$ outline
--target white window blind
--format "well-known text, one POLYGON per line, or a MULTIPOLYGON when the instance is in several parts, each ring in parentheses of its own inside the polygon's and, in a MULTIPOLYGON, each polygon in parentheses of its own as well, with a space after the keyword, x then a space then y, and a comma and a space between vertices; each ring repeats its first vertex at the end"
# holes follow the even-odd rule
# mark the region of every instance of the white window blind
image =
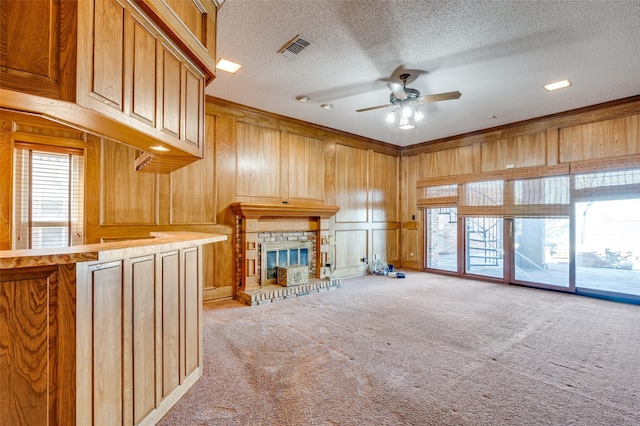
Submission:
POLYGON ((32 249, 70 246, 83 244, 84 235, 84 180, 83 151, 77 149, 20 143, 16 143, 14 162, 14 196, 13 249, 32 249))

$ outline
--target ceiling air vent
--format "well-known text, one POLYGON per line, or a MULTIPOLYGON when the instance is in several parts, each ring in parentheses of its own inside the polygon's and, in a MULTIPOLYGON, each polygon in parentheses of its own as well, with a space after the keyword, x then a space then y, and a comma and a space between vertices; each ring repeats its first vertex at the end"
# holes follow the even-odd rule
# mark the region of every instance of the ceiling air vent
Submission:
POLYGON ((294 57, 310 44, 309 42, 303 39, 297 34, 293 39, 286 43, 278 52, 289 58, 294 57))

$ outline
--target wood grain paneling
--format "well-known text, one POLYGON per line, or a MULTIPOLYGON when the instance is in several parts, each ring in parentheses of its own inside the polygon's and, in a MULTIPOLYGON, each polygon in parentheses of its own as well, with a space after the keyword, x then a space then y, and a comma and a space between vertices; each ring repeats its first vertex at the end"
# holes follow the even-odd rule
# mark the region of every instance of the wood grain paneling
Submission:
POLYGON ((388 155, 374 152, 371 155, 371 205, 373 222, 391 222, 398 221, 399 215, 399 201, 400 197, 399 188, 399 161, 398 157, 388 155))
POLYGON ((50 357, 50 371, 51 379, 49 384, 50 394, 55 391, 55 404, 50 403, 50 424, 74 424, 76 417, 76 310, 76 268, 74 264, 58 265, 58 272, 49 277, 50 288, 49 293, 49 329, 50 350, 55 350, 55 361, 50 357))
POLYGON ((103 197, 101 205, 102 209, 103 225, 146 224, 157 224, 157 178, 154 174, 136 173, 132 167, 136 152, 133 148, 103 138, 102 143, 102 193, 103 197))
POLYGON ((0 417, 9 424, 47 424, 49 416, 48 407, 49 358, 48 347, 48 276, 53 271, 49 271, 44 276, 14 281, 0 282, 0 399, 0 417))
POLYGON ((74 101, 75 89, 76 24, 76 2, 67 0, 27 1, 19 0, 3 0, 1 5, 0 24, 0 86, 10 89, 63 100, 74 101))
POLYGON ((546 164, 546 132, 524 135, 508 139, 504 139, 483 143, 481 146, 482 172, 501 170, 508 168, 530 167, 535 166, 541 166, 546 164))
POLYGON ((425 155, 416 155, 402 158, 402 177, 401 182, 402 204, 401 221, 402 219, 401 242, 401 261, 402 265, 411 265, 416 268, 416 262, 422 262, 423 243, 422 215, 417 206, 417 196, 416 183, 423 175, 424 171, 422 165, 425 155))
POLYGON ((155 259, 152 255, 131 260, 132 286, 132 348, 133 354, 132 358, 133 380, 133 419, 136 424, 149 414, 155 407, 156 366, 155 361, 155 337, 153 332, 160 314, 155 312, 155 259))
POLYGON ((335 263, 336 269, 349 269, 358 268, 363 266, 362 257, 368 257, 367 230, 346 230, 344 231, 336 231, 336 244, 335 248, 336 256, 335 263))
MULTIPOLYGON (((171 212, 170 223, 174 225, 179 224, 216 224, 216 218, 216 172, 215 155, 209 154, 199 161, 184 167, 170 174, 170 192, 171 212)), ((215 119, 208 119, 207 137, 204 142, 205 153, 213 153, 215 149, 215 119)))
POLYGON ((0 400, 7 403, 0 404, 1 423, 10 425, 35 424, 75 424, 76 381, 75 330, 75 265, 48 266, 3 270, 0 275, 0 400))
POLYGON ((57 23, 59 18, 59 1, 47 1, 29 2, 4 0, 2 4, 1 24, 3 29, 2 34, 3 43, 0 48, 0 64, 9 72, 27 73, 36 78, 56 81, 58 72, 57 61, 58 55, 56 50, 58 46, 56 21, 57 23), (32 25, 25 25, 28 21, 32 25))
POLYGON ((203 75, 197 75, 196 72, 185 66, 184 69, 185 91, 184 110, 183 115, 185 123, 184 127, 185 129, 184 140, 193 144, 199 146, 202 139, 203 113, 204 84, 203 75))
POLYGON ((200 279, 198 266, 201 261, 200 254, 197 247, 188 249, 182 251, 184 285, 184 305, 181 310, 185 316, 183 320, 184 328, 184 334, 183 339, 185 343, 180 346, 184 347, 184 372, 183 377, 187 377, 192 373, 200 366, 199 358, 200 350, 199 344, 200 328, 200 319, 201 293, 197 290, 201 287, 198 282, 200 279))
POLYGON ((216 194, 217 201, 216 208, 217 220, 222 223, 233 224, 235 226, 233 213, 229 207, 236 199, 236 165, 237 161, 236 134, 236 121, 228 117, 207 114, 205 119, 207 136, 206 140, 215 139, 216 194))
POLYGON ((167 3, 176 14, 192 33, 204 44, 205 40, 204 36, 206 17, 203 16, 204 13, 198 5, 196 1, 192 0, 167 0, 167 3))
POLYGON ((142 23, 134 19, 133 30, 134 34, 133 39, 133 66, 132 109, 132 115, 139 117, 149 125, 156 126, 156 67, 157 69, 156 46, 157 40, 154 34, 149 31, 142 23))
POLYGON ((178 46, 185 52, 191 61, 205 72, 207 84, 215 77, 217 8, 215 2, 198 0, 168 0, 164 1, 150 0, 135 0, 136 6, 140 7, 154 22, 161 27, 172 43, 178 46))
POLYGON ((280 182, 281 157, 280 132, 276 130, 240 122, 237 126, 237 151, 236 158, 237 162, 236 181, 237 196, 281 197, 280 182))
POLYGON ((426 167, 427 177, 434 177, 455 175, 473 173, 473 149, 471 145, 458 148, 423 154, 426 156, 426 167))
POLYGON ((163 398, 170 394, 180 383, 180 286, 179 259, 178 252, 163 253, 160 257, 162 266, 160 271, 162 287, 162 315, 163 319, 162 330, 162 396, 163 398))
POLYGON ((372 249, 373 255, 377 255, 384 264, 392 263, 399 267, 400 255, 400 229, 374 229, 372 232, 372 249))
POLYGON ((98 95, 103 99, 119 110, 123 110, 123 84, 124 58, 123 54, 124 44, 125 10, 123 6, 115 0, 94 1, 94 33, 92 75, 92 93, 98 95))
POLYGON ((0 250, 8 250, 11 246, 11 213, 12 184, 12 177, 13 153, 11 139, 11 121, 5 120, 0 120, 0 159, 3 165, 0 169, 0 186, 3 190, 0 193, 0 250))
POLYGON ((559 144, 560 154, 560 162, 566 162, 631 155, 640 153, 640 115, 629 116, 564 128, 560 130, 560 140, 559 144))
POLYGON ((366 222, 368 219, 367 201, 368 185, 368 151, 343 145, 336 145, 335 173, 336 177, 336 201, 338 206, 340 206, 340 210, 336 215, 336 222, 366 222))
POLYGON ((123 423, 123 381, 123 355, 122 351, 123 333, 123 284, 122 265, 119 261, 100 265, 93 268, 91 273, 93 324, 92 354, 93 378, 92 394, 93 420, 93 425, 111 425, 123 423))
POLYGON ((162 107, 162 130, 170 133, 176 137, 180 137, 180 129, 181 120, 180 113, 181 91, 182 87, 181 82, 181 64, 179 59, 163 44, 161 52, 162 70, 162 95, 160 100, 162 107))
POLYGON ((304 199, 322 200, 324 193, 324 144, 322 140, 289 133, 288 138, 289 145, 288 158, 288 175, 284 177, 288 182, 289 194, 289 198, 304 199))
POLYGON ((403 228, 401 236, 402 240, 401 251, 402 260, 401 262, 403 266, 414 268, 422 268, 424 263, 423 261, 424 233, 422 226, 423 222, 422 219, 424 215, 421 211, 416 217, 419 222, 417 222, 418 227, 414 229, 407 228, 403 228))

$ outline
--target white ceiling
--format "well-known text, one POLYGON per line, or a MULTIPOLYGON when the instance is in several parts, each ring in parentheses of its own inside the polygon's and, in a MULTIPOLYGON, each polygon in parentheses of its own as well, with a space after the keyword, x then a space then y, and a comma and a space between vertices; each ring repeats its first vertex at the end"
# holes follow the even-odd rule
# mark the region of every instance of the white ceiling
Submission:
POLYGON ((524 120, 640 94, 640 0, 522 0, 479 1, 373 0, 226 0, 218 13, 217 55, 243 65, 235 76, 218 70, 216 79, 207 87, 207 94, 244 105, 401 146, 405 146, 524 120), (362 113, 354 110, 388 103, 390 92, 385 81, 396 81, 402 70, 414 70, 415 79, 406 85, 420 90, 422 95, 459 90, 462 98, 419 106, 426 116, 414 130, 402 130, 388 126, 384 119, 391 107, 362 113), (297 35, 310 42, 309 46, 292 59, 276 52, 297 35), (572 87, 547 94, 542 85, 567 78, 573 82, 572 87), (302 104, 294 99, 298 95, 308 95, 311 101, 302 104), (320 109, 320 103, 332 103, 332 110, 320 109))

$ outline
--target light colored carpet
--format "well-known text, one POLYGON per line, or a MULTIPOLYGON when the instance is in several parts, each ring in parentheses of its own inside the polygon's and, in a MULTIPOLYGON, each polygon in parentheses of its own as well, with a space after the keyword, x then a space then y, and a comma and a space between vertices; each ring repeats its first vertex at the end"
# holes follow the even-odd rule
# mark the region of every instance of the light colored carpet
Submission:
POLYGON ((160 423, 167 425, 640 425, 640 306, 540 290, 452 278, 410 271, 405 279, 371 276, 346 279, 339 289, 250 308, 234 301, 216 303, 204 309, 204 375, 160 423))

